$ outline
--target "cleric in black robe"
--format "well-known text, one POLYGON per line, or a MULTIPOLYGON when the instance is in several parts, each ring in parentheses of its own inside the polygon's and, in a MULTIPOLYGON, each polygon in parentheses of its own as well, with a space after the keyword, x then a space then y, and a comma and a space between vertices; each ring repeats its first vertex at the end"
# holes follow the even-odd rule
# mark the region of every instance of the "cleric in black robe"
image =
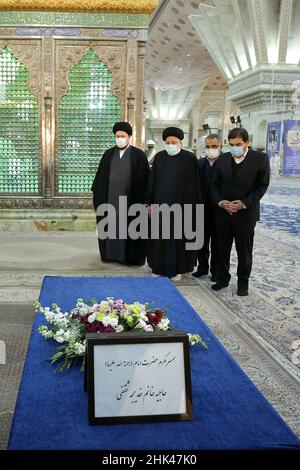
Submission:
MULTIPOLYGON (((113 131, 116 137, 116 146, 107 150, 104 154, 101 160, 91 189, 93 192, 93 201, 95 212, 99 205, 108 203, 114 206, 117 214, 117 239, 111 239, 107 238, 103 240, 98 239, 101 258, 104 262, 111 261, 115 261, 126 264, 141 265, 145 263, 145 251, 146 247, 145 240, 138 239, 134 241, 128 237, 124 240, 118 238, 119 220, 119 196, 127 196, 128 209, 133 204, 139 203, 144 205, 145 192, 147 185, 149 173, 149 167, 146 155, 142 150, 130 145, 130 139, 132 135, 132 128, 130 124, 126 122, 115 123, 113 131)), ((128 221, 127 228, 133 218, 128 217, 128 221)), ((96 216, 97 223, 103 218, 96 216)))
MULTIPOLYGON (((149 214, 151 204, 161 204, 165 203, 170 206, 176 203, 180 205, 183 213, 183 208, 184 204, 192 204, 194 208, 202 202, 200 186, 198 164, 197 159, 193 153, 186 151, 182 149, 182 141, 184 137, 184 132, 180 129, 171 127, 164 130, 163 135, 163 139, 166 143, 165 150, 158 153, 155 157, 150 176, 145 201, 149 208, 149 214)), ((161 275, 166 276, 175 281, 180 280, 182 274, 193 271, 195 264, 197 251, 186 250, 186 240, 183 235, 182 239, 175 239, 174 234, 174 220, 171 219, 171 236, 169 240, 162 239, 161 234, 159 240, 149 239, 147 246, 147 261, 154 275, 161 275)))

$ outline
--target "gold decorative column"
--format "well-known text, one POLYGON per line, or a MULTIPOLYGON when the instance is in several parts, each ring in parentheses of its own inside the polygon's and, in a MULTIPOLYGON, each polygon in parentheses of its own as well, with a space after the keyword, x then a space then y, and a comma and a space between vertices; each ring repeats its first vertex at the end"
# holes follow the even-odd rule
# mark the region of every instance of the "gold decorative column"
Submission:
POLYGON ((140 41, 138 44, 138 70, 137 93, 137 114, 138 118, 136 122, 136 131, 137 139, 136 144, 138 147, 145 148, 144 135, 145 120, 144 107, 144 100, 145 78, 145 62, 146 42, 140 41))
POLYGON ((131 91, 129 95, 127 98, 127 121, 130 122, 133 127, 133 144, 136 145, 137 138, 136 133, 135 119, 136 115, 135 110, 135 97, 134 97, 132 92, 131 91))

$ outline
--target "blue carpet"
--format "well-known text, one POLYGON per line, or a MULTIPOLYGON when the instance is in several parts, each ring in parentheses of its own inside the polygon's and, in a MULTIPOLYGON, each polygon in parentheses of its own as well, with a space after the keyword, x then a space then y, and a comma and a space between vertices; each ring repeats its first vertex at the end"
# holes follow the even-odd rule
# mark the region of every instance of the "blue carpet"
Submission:
POLYGON ((153 301, 159 306, 170 306, 168 315, 176 328, 200 333, 209 346, 208 352, 196 346, 191 351, 194 420, 189 422, 106 425, 92 427, 87 424, 87 397, 83 389, 83 376, 77 369, 65 374, 56 375, 48 359, 55 351, 57 345, 50 341, 45 341, 37 332, 37 326, 44 321, 41 313, 36 316, 18 397, 8 449, 135 449, 155 450, 160 449, 265 449, 300 448, 300 442, 220 343, 179 292, 167 278, 79 278, 45 277, 39 299, 43 306, 49 306, 54 302, 67 311, 72 307, 78 297, 103 299, 110 295, 130 302, 137 300, 142 302, 153 301))
POLYGON ((267 192, 261 202, 261 224, 268 228, 274 229, 275 232, 283 232, 298 237, 300 233, 300 193, 299 178, 295 178, 294 180, 289 179, 289 186, 282 186, 280 181, 273 181, 269 187, 267 192))
POLYGON ((261 223, 265 226, 269 228, 276 228, 276 230, 283 231, 291 234, 298 237, 300 233, 300 208, 287 207, 283 206, 278 207, 271 205, 265 204, 261 206, 261 223))

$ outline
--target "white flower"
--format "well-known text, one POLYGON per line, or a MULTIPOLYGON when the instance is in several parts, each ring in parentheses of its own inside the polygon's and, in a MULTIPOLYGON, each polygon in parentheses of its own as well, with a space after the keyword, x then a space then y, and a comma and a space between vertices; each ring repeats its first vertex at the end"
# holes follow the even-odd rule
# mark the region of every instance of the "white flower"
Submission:
POLYGON ((62 343, 65 341, 65 331, 63 329, 59 329, 61 330, 58 330, 54 336, 54 338, 57 342, 62 343))
POLYGON ((94 304, 92 307, 92 311, 95 312, 99 312, 101 307, 101 305, 99 304, 94 304))
POLYGON ((88 321, 89 323, 93 323, 96 319, 96 313, 93 314, 92 314, 88 317, 88 321))
POLYGON ((40 326, 38 329, 39 332, 43 337, 48 338, 53 338, 53 332, 50 330, 49 330, 47 326, 40 326))
POLYGON ((147 325, 147 324, 144 320, 140 319, 139 320, 137 324, 136 323, 135 329, 144 329, 147 325))
POLYGON ((77 300, 76 307, 80 308, 83 304, 83 299, 82 298, 78 298, 77 300))
POLYGON ((51 324, 55 323, 56 319, 56 315, 55 313, 51 311, 47 311, 46 313, 45 311, 45 317, 47 321, 51 324))
POLYGON ((124 331, 124 327, 122 325, 118 325, 116 328, 116 332, 119 333, 123 332, 124 331))
POLYGON ((71 332, 72 334, 71 339, 76 341, 77 340, 80 338, 81 338, 82 334, 81 333, 80 328, 72 328, 71 332))
POLYGON ((44 312, 45 317, 47 321, 51 324, 64 328, 68 327, 70 319, 71 318, 68 313, 63 313, 59 311, 54 311, 56 312, 50 311, 47 307, 44 312))
POLYGON ((78 313, 82 316, 83 316, 89 313, 89 311, 88 306, 85 305, 79 308, 79 312, 78 313))
POLYGON ((55 314, 55 319, 54 323, 58 326, 62 327, 68 327, 69 325, 69 320, 70 318, 68 313, 63 314, 63 313, 59 312, 61 313, 55 314))
POLYGON ((116 328, 118 325, 118 318, 113 317, 105 316, 101 321, 105 327, 109 326, 113 326, 111 327, 116 328))
POLYGON ((149 332, 154 331, 152 325, 146 324, 144 328, 145 333, 146 332, 149 332))
POLYGON ((77 342, 75 343, 73 347, 75 354, 80 355, 84 354, 85 352, 85 340, 83 343, 77 342))
POLYGON ((54 338, 57 342, 62 343, 64 342, 64 338, 62 337, 57 337, 55 336, 54 338))
POLYGON ((56 333, 56 335, 61 336, 59 335, 64 335, 65 331, 64 329, 59 329, 56 333))
POLYGON ((169 327, 170 321, 169 319, 163 318, 158 325, 157 324, 158 329, 165 331, 167 331, 169 327))
POLYGON ((147 324, 148 322, 149 321, 147 316, 146 315, 146 311, 144 310, 143 309, 140 313, 140 319, 146 322, 147 324))
POLYGON ((64 339, 65 341, 69 341, 72 337, 72 332, 70 330, 66 330, 68 331, 65 331, 64 335, 64 339))
POLYGON ((193 346, 197 344, 202 342, 201 337, 197 334, 192 334, 188 333, 189 341, 189 343, 193 346))

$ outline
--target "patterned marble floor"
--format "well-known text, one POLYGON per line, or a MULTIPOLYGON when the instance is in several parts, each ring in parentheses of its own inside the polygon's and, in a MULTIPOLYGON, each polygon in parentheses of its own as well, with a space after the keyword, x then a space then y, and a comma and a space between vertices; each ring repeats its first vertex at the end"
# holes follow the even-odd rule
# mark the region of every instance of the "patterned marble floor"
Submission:
MULTIPOLYGON (((262 219, 256 229, 254 264, 250 297, 240 298, 236 296, 236 280, 234 274, 229 287, 216 295, 210 288, 211 284, 207 277, 199 281, 187 274, 177 286, 180 290, 222 342, 253 381, 291 427, 300 435, 300 365, 295 363, 292 346, 300 337, 299 259, 300 255, 299 225, 300 193, 300 179, 281 178, 273 183, 262 203, 262 219)), ((32 303, 37 297, 44 275, 99 276, 151 276, 147 266, 138 269, 100 263, 95 235, 91 233, 53 232, 49 233, 1 233, 0 235, 0 338, 7 343, 8 359, 6 366, 0 364, 0 449, 6 446, 33 318, 32 303)), ((232 274, 236 269, 236 255, 232 255, 232 274)))

